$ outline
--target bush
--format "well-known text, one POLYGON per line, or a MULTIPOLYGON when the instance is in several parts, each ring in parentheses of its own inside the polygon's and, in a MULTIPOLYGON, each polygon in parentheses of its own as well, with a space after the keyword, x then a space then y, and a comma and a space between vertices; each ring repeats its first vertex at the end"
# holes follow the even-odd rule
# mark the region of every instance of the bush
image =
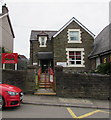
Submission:
POLYGON ((106 63, 98 65, 97 70, 98 73, 105 74, 111 74, 111 61, 110 63, 106 63))

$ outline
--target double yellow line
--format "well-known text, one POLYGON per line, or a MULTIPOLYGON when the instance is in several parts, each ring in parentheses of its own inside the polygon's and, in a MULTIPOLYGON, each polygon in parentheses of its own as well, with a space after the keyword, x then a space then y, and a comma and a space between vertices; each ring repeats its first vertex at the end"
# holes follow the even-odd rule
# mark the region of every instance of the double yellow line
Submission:
POLYGON ((99 112, 109 113, 109 114, 111 113, 100 110, 96 110, 85 114, 80 116, 76 116, 76 114, 70 109, 72 108, 67 108, 68 111, 72 117, 73 118, 80 118, 78 119, 83 118, 84 118, 92 115, 99 112))

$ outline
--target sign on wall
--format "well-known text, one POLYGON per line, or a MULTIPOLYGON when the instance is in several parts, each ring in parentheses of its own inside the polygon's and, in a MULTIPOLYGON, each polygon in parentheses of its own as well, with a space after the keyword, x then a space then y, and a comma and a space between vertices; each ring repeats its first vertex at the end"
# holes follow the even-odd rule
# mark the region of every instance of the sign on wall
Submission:
POLYGON ((67 63, 65 62, 57 62, 57 65, 61 66, 66 67, 67 63))
POLYGON ((37 63, 33 63, 34 66, 39 65, 37 63))
POLYGON ((16 53, 2 53, 2 63, 5 64, 17 64, 18 62, 18 54, 16 53))

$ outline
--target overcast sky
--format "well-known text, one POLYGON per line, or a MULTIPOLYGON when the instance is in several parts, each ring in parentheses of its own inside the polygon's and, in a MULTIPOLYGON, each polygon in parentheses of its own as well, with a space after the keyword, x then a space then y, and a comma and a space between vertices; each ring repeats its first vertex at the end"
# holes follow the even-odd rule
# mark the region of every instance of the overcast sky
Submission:
POLYGON ((96 2, 97 0, 16 0, 16 3, 15 0, 1 0, 1 1, 6 3, 9 10, 9 13, 11 21, 15 35, 14 44, 14 52, 25 55, 28 59, 29 58, 30 50, 30 41, 29 43, 30 38, 31 30, 58 30, 67 22, 73 17, 74 17, 77 19, 91 31, 96 35, 106 26, 109 24, 109 1, 111 0, 99 0, 96 2))

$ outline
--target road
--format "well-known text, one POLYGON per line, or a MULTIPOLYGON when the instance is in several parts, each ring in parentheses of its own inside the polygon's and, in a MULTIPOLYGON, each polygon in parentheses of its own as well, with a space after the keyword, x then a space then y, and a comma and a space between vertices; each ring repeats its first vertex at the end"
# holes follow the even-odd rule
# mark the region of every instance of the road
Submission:
POLYGON ((109 111, 105 109, 105 110, 94 109, 84 108, 67 107, 63 107, 49 106, 33 105, 26 104, 22 104, 20 107, 12 108, 6 108, 2 113, 2 117, 5 118, 109 118, 109 116, 111 112, 109 112, 109 111))

